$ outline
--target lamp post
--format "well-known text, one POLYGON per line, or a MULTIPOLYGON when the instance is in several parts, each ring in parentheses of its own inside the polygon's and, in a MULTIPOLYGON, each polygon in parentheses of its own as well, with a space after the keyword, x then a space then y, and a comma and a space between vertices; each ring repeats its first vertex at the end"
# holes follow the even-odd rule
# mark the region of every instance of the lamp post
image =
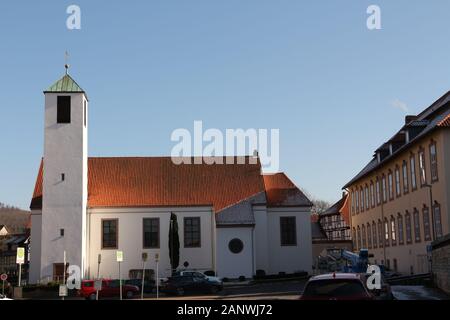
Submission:
POLYGON ((433 242, 436 238, 436 235, 434 213, 433 201, 432 186, 431 184, 424 184, 423 187, 425 187, 429 188, 430 202, 430 209, 432 225, 432 238, 433 242))

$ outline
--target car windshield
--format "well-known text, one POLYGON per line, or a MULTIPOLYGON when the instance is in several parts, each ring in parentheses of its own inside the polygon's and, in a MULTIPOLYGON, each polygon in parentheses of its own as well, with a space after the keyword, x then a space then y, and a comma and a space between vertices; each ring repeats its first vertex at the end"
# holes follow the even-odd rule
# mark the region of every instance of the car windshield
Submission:
POLYGON ((319 297, 324 297, 335 298, 344 297, 361 296, 367 294, 361 282, 356 280, 346 279, 331 279, 329 280, 319 280, 310 282, 306 287, 303 296, 310 298, 319 297))

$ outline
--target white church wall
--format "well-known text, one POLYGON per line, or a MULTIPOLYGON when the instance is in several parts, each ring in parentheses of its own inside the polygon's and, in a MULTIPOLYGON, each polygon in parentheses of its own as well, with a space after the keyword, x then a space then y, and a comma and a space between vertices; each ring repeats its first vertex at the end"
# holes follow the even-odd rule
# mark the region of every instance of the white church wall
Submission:
POLYGON ((31 231, 30 240, 31 238, 30 247, 30 260, 29 283, 35 284, 39 282, 40 278, 41 253, 41 246, 42 218, 41 211, 33 211, 31 215, 31 231))
POLYGON ((269 270, 269 247, 268 240, 269 242, 268 234, 269 232, 268 225, 267 208, 264 206, 254 206, 253 209, 255 221, 255 229, 254 233, 255 243, 255 260, 256 266, 255 270, 264 270, 267 274, 269 270))
POLYGON ((243 276, 250 278, 254 275, 254 264, 253 249, 254 245, 253 240, 253 227, 218 227, 216 233, 217 231, 217 277, 237 278, 243 276), (237 254, 230 251, 229 246, 229 242, 234 239, 240 239, 243 243, 243 251, 237 254))
POLYGON ((85 223, 86 208, 87 164, 87 130, 84 125, 84 106, 85 96, 81 93, 46 93, 45 98, 45 138, 44 155, 43 198, 41 263, 40 278, 53 277, 53 263, 63 263, 64 250, 66 251, 67 261, 71 264, 77 265, 83 268, 84 248, 83 230, 85 223), (57 95, 71 96, 71 124, 57 124, 57 95), (64 228, 64 236, 59 232, 64 228), (65 176, 64 181, 61 174, 65 176))
POLYGON ((310 208, 304 208, 298 207, 296 208, 268 208, 267 213, 267 221, 270 232, 267 233, 268 243, 268 251, 269 266, 268 270, 270 274, 277 274, 280 272, 292 273, 298 271, 303 271, 312 272, 312 240, 311 235, 310 208), (281 238, 280 217, 290 217, 295 215, 296 219, 297 241, 297 246, 281 246, 281 238))
POLYGON ((142 253, 147 252, 149 257, 145 268, 156 270, 155 254, 159 253, 160 257, 159 270, 160 277, 170 277, 169 238, 170 215, 171 211, 177 215, 180 241, 180 269, 185 261, 189 261, 189 268, 203 271, 210 270, 215 270, 214 255, 213 227, 214 223, 212 207, 178 207, 176 208, 151 208, 89 209, 89 268, 88 277, 93 278, 97 276, 97 264, 98 254, 102 254, 102 262, 100 268, 100 277, 118 278, 118 265, 116 261, 116 250, 124 251, 124 261, 121 265, 122 277, 128 278, 129 270, 142 269, 142 253), (160 218, 160 249, 143 249, 143 218, 160 218), (200 217, 201 229, 201 248, 184 248, 184 217, 200 217), (101 219, 119 219, 118 249, 102 249, 101 238, 101 219))

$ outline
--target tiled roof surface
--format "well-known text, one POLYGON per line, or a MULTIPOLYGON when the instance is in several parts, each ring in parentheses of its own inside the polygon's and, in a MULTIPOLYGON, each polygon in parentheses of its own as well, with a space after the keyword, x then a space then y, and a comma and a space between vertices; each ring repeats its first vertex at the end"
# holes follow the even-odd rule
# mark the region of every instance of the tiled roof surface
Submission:
POLYGON ((295 186, 289 178, 283 173, 279 173, 272 175, 264 175, 264 181, 265 185, 268 204, 270 206, 312 206, 311 202, 303 193, 299 188, 295 186))
MULTIPOLYGON (((266 191, 259 161, 255 164, 249 164, 248 157, 245 164, 229 164, 219 165, 195 164, 189 165, 185 164, 175 165, 170 157, 130 158, 122 158, 88 158, 88 204, 89 208, 110 207, 141 207, 164 206, 196 206, 211 205, 218 212, 262 192, 266 191)), ((279 189, 271 189, 270 195, 274 192, 281 197, 271 197, 278 202, 274 203, 269 201, 268 205, 276 205, 291 204, 292 200, 298 199, 303 194, 283 175, 279 189), (288 188, 283 192, 283 185, 288 188)), ((31 205, 32 209, 42 209, 42 183, 44 166, 41 164, 31 205)))

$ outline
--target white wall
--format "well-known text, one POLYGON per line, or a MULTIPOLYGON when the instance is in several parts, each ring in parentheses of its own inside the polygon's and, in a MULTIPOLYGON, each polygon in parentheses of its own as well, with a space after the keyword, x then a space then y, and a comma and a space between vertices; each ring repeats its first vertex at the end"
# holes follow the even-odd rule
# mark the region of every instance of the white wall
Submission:
POLYGON ((170 264, 168 244, 169 237, 170 213, 173 212, 177 215, 178 221, 180 244, 180 269, 185 261, 189 261, 189 268, 196 269, 203 271, 210 270, 215 270, 213 233, 213 215, 211 207, 185 207, 183 208, 152 208, 132 209, 128 208, 116 209, 91 209, 88 214, 89 224, 89 265, 87 277, 93 278, 97 277, 97 260, 98 254, 102 254, 102 261, 100 269, 100 277, 117 278, 119 274, 116 259, 116 250, 124 251, 124 261, 121 266, 123 278, 128 278, 129 270, 142 268, 141 256, 143 252, 147 252, 149 257, 146 268, 156 270, 156 264, 154 260, 155 253, 160 253, 160 262, 159 267, 160 277, 166 277, 170 275, 170 264), (119 249, 101 249, 101 223, 102 219, 119 219, 119 249), (201 248, 184 248, 184 217, 201 217, 201 248), (143 218, 160 218, 160 249, 143 249, 143 218))
POLYGON ((46 93, 45 98, 45 135, 44 158, 43 193, 41 255, 41 263, 40 278, 53 277, 53 263, 63 263, 64 250, 66 253, 68 263, 80 266, 83 273, 85 256, 85 239, 84 235, 87 198, 87 129, 84 125, 84 102, 86 98, 83 93, 69 94, 46 93), (57 95, 64 95, 71 96, 71 124, 57 124, 57 95), (64 237, 60 237, 60 229, 64 229, 64 237), (65 182, 61 178, 61 173, 65 173, 65 182))
POLYGON ((29 282, 32 284, 36 284, 40 279, 41 252, 41 244, 42 220, 41 211, 32 211, 31 218, 30 255, 30 261, 29 282))
POLYGON ((253 227, 219 227, 217 230, 217 274, 219 277, 238 278, 239 276, 243 276, 250 278, 254 275, 253 248, 254 245, 253 240, 253 227), (244 245, 242 253, 235 254, 230 251, 228 246, 230 241, 236 238, 240 239, 244 245))
POLYGON ((268 232, 269 234, 268 223, 267 210, 265 206, 255 206, 253 207, 255 222, 255 229, 254 233, 255 243, 255 259, 256 265, 255 270, 263 270, 267 273, 269 269, 269 243, 268 232))
POLYGON ((255 212, 256 224, 256 251, 258 255, 262 253, 262 257, 256 256, 257 265, 255 269, 260 269, 265 270, 267 274, 277 274, 280 272, 292 273, 298 271, 303 271, 312 272, 312 245, 310 215, 310 208, 295 207, 297 208, 267 208, 266 220, 261 212, 255 212), (296 216, 297 242, 297 246, 281 246, 280 223, 280 216, 296 216), (264 247, 267 248, 267 253, 264 253, 264 247))

